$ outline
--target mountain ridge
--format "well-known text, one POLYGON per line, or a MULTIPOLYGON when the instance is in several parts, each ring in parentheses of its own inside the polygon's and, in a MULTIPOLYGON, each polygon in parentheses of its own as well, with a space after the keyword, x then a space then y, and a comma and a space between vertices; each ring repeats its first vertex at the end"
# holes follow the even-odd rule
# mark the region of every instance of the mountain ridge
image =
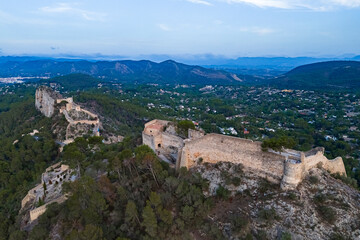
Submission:
POLYGON ((83 60, 81 61, 73 61, 61 62, 53 60, 33 60, 35 61, 15 62, 10 61, 0 64, 0 70, 2 77, 17 76, 27 77, 42 76, 52 77, 77 73, 87 74, 95 77, 106 78, 126 82, 145 82, 168 83, 173 83, 194 84, 199 83, 203 84, 212 83, 235 83, 239 82, 239 78, 230 73, 220 70, 207 69, 200 66, 196 66, 188 65, 169 60, 157 63, 148 60, 134 61, 130 60, 114 61, 105 61, 91 62, 83 60))
POLYGON ((327 62, 322 62, 304 65, 297 67, 283 75, 278 77, 273 78, 269 83, 272 85, 283 88, 308 89, 321 89, 325 88, 342 90, 341 89, 360 89, 360 61, 329 61, 327 62))

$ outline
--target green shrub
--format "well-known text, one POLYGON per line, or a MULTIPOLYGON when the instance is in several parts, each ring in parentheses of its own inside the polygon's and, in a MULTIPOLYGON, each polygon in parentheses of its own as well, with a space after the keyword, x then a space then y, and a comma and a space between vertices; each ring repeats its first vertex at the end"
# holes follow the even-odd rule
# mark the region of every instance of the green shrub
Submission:
POLYGON ((318 206, 317 209, 319 213, 323 218, 325 220, 330 223, 334 223, 336 219, 336 211, 330 207, 325 206, 321 205, 322 206, 318 206))
POLYGON ((277 218, 278 218, 278 217, 274 208, 270 208, 272 209, 263 209, 258 212, 259 219, 260 217, 261 219, 266 221, 269 222, 277 218))
POLYGON ((267 236, 266 231, 262 230, 258 231, 258 232, 256 236, 256 239, 261 240, 267 240, 268 239, 267 236))
POLYGON ((241 178, 237 177, 233 177, 232 180, 232 184, 235 186, 239 186, 241 182, 241 178))
POLYGON ((253 240, 253 236, 249 233, 245 236, 246 237, 242 239, 246 240, 253 240))
POLYGON ((310 183, 312 184, 316 184, 320 181, 319 180, 317 176, 310 176, 309 179, 310 183))
POLYGON ((288 198, 292 200, 296 200, 297 198, 296 194, 293 192, 289 192, 287 195, 288 198))
POLYGON ((232 215, 230 218, 231 224, 234 232, 238 233, 242 230, 247 227, 249 223, 248 219, 244 216, 240 214, 235 214, 237 215, 232 215))
POLYGON ((334 174, 332 174, 333 177, 340 180, 346 184, 354 188, 358 188, 358 185, 356 179, 350 177, 344 176, 346 175, 341 175, 338 173, 334 174))
POLYGON ((230 195, 230 191, 222 186, 219 186, 216 191, 216 195, 220 198, 224 199, 225 200, 229 199, 230 195))
POLYGON ((345 240, 346 239, 342 234, 338 233, 333 233, 330 238, 330 240, 345 240))
POLYGON ((282 233, 281 240, 291 240, 292 238, 291 239, 291 234, 287 232, 283 232, 285 233, 282 233))
POLYGON ((325 203, 326 199, 326 195, 325 195, 321 193, 317 193, 314 198, 314 202, 317 204, 321 204, 325 203))
POLYGON ((188 130, 189 129, 195 129, 195 126, 193 122, 189 120, 181 120, 183 121, 179 121, 177 125, 177 132, 182 135, 187 136, 188 130))

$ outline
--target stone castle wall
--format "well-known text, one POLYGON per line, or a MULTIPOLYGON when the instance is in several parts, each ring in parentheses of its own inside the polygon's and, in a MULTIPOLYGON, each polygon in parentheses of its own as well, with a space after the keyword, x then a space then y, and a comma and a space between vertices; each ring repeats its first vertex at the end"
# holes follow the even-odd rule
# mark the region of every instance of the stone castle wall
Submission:
POLYGON ((189 129, 188 130, 188 138, 191 139, 197 139, 202 137, 206 134, 204 133, 206 132, 197 130, 189 129))
POLYGON ((46 212, 47 206, 53 203, 59 203, 59 204, 64 202, 67 198, 67 197, 63 195, 59 198, 51 201, 41 206, 30 211, 30 221, 32 222, 38 218, 40 216, 46 212))
POLYGON ((318 148, 318 151, 314 154, 307 156, 306 157, 306 153, 303 161, 305 166, 305 170, 307 171, 310 169, 315 167, 320 164, 323 168, 333 173, 334 173, 338 172, 342 174, 346 174, 344 165, 343 161, 341 157, 338 157, 332 160, 327 159, 324 155, 324 149, 322 148, 318 148))
POLYGON ((34 221, 41 215, 45 212, 48 205, 56 202, 61 203, 65 201, 68 198, 60 192, 62 191, 58 189, 62 187, 62 182, 72 181, 71 172, 70 167, 59 162, 47 168, 45 172, 42 175, 42 179, 41 183, 34 188, 29 191, 22 201, 20 213, 25 210, 30 212, 30 222, 34 221), (36 204, 38 203, 39 199, 43 199, 46 203, 39 207, 35 208, 36 204), (46 198, 44 195, 44 188, 43 186, 45 180, 48 192, 46 198), (60 179, 64 179, 58 183, 54 183, 60 179), (68 177, 64 178, 65 173, 68 177))
POLYGON ((44 177, 46 173, 57 170, 61 172, 64 172, 70 169, 71 168, 67 165, 61 164, 61 162, 59 162, 47 168, 43 174, 42 172, 41 180, 41 184, 40 184, 28 191, 27 195, 22 199, 21 205, 21 209, 20 211, 25 207, 28 202, 32 202, 36 200, 38 194, 43 192, 44 177))
POLYGON ((161 144, 162 148, 176 148, 178 149, 183 147, 184 146, 184 142, 183 139, 178 136, 174 135, 165 132, 161 134, 161 144))
POLYGON ((274 182, 281 183, 282 189, 290 189, 296 187, 304 178, 311 169, 320 165, 331 173, 335 173, 346 174, 345 168, 341 156, 333 160, 328 160, 324 155, 324 148, 316 148, 304 153, 286 148, 283 152, 275 152, 271 150, 267 152, 262 151, 261 142, 255 142, 250 140, 223 135, 217 134, 210 134, 206 135, 199 131, 189 131, 189 139, 183 140, 175 134, 167 132, 162 127, 169 126, 168 121, 154 120, 145 125, 143 133, 143 144, 150 146, 155 152, 159 153, 159 150, 165 151, 174 148, 178 150, 177 154, 176 169, 183 167, 190 168, 198 164, 203 163, 232 162, 230 163, 241 164, 247 169, 256 172, 258 175, 274 182))
POLYGON ((182 167, 190 168, 202 162, 216 163, 220 161, 225 162, 229 162, 237 164, 241 164, 246 168, 250 170, 259 172, 260 175, 276 182, 280 182, 284 172, 284 167, 283 162, 285 161, 285 157, 272 153, 261 151, 261 142, 254 142, 250 140, 216 134, 208 134, 201 138, 191 141, 186 141, 181 153, 181 157, 176 165, 178 169, 182 167))
POLYGON ((144 132, 142 134, 143 145, 147 145, 155 152, 157 152, 161 147, 161 149, 174 148, 172 147, 178 148, 182 148, 184 144, 183 143, 183 139, 177 136, 172 135, 167 133, 159 133, 155 135, 150 135, 144 132))
POLYGON ((143 144, 148 146, 154 151, 156 151, 154 137, 145 133, 144 131, 142 134, 142 138, 143 144))
POLYGON ((282 189, 291 189, 295 187, 302 181, 305 176, 306 172, 304 163, 295 163, 290 161, 286 161, 284 164, 284 175, 281 184, 282 189))
POLYGON ((145 129, 151 125, 155 124, 159 124, 164 126, 168 124, 169 122, 170 124, 170 121, 155 119, 149 122, 145 123, 145 129))
POLYGON ((284 176, 281 184, 283 189, 290 189, 295 187, 302 181, 309 171, 311 169, 317 167, 321 167, 330 172, 331 173, 337 173, 341 174, 346 175, 346 170, 342 158, 338 157, 332 160, 327 159, 324 155, 324 148, 317 148, 305 153, 301 153, 301 162, 287 161, 285 163, 284 172, 284 176))
POLYGON ((34 189, 29 190, 27 194, 23 199, 21 203, 21 209, 23 209, 28 202, 32 202, 32 201, 36 200, 36 198, 37 192, 41 190, 42 189, 42 185, 39 185, 33 188, 34 189))
POLYGON ((178 148, 183 146, 183 139, 174 134, 171 133, 167 131, 165 131, 166 129, 167 128, 173 132, 175 131, 169 125, 170 121, 159 120, 155 119, 145 124, 145 127, 143 133, 142 131, 143 144, 147 145, 156 152, 160 149, 162 150, 168 148, 178 148))

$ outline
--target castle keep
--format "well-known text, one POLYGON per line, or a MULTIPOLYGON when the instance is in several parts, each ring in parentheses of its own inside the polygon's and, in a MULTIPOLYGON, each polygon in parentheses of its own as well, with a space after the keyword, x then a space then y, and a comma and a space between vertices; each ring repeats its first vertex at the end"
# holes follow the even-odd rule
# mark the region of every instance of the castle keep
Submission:
POLYGON ((346 174, 344 165, 341 157, 331 160, 327 159, 324 155, 324 148, 316 148, 307 152, 303 152, 287 149, 280 153, 271 150, 267 152, 262 151, 260 142, 212 133, 205 135, 201 132, 193 130, 189 130, 189 135, 187 139, 180 138, 176 133, 174 123, 161 120, 153 120, 145 125, 145 128, 142 134, 143 140, 143 144, 147 145, 154 150, 161 159, 168 159, 175 164, 177 169, 183 167, 190 168, 198 164, 205 163, 230 162, 236 164, 242 164, 244 168, 272 181, 281 184, 282 189, 291 189, 296 187, 308 173, 310 169, 321 165, 325 169, 331 173, 335 173, 346 174))

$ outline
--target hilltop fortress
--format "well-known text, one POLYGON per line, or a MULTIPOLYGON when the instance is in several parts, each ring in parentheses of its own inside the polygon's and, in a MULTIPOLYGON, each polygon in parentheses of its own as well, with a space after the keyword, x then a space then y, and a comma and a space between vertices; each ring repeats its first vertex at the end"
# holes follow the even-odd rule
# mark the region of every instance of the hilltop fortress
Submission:
POLYGON ((35 106, 41 113, 47 117, 52 117, 57 110, 64 115, 68 123, 69 123, 66 129, 66 131, 64 143, 67 144, 73 142, 75 138, 84 133, 91 131, 92 135, 96 136, 100 136, 99 128, 101 124, 97 115, 86 110, 81 108, 79 105, 75 104, 72 97, 67 98, 63 98, 61 94, 52 90, 52 89, 46 86, 41 86, 36 90, 35 97, 35 106))
POLYGON ((205 135, 202 131, 189 130, 187 139, 183 139, 176 134, 174 123, 157 119, 147 123, 142 134, 143 143, 152 148, 161 159, 167 160, 175 164, 177 169, 183 167, 190 168, 199 164, 204 163, 230 162, 236 164, 242 164, 246 170, 252 171, 265 178, 273 182, 281 183, 281 189, 294 189, 303 180, 311 168, 318 167, 322 167, 331 173, 335 173, 346 174, 345 168, 342 158, 338 157, 332 160, 327 159, 324 155, 324 148, 316 148, 307 152, 303 152, 287 149, 280 153, 272 151, 264 152, 261 147, 261 142, 217 134, 212 133, 205 135))

